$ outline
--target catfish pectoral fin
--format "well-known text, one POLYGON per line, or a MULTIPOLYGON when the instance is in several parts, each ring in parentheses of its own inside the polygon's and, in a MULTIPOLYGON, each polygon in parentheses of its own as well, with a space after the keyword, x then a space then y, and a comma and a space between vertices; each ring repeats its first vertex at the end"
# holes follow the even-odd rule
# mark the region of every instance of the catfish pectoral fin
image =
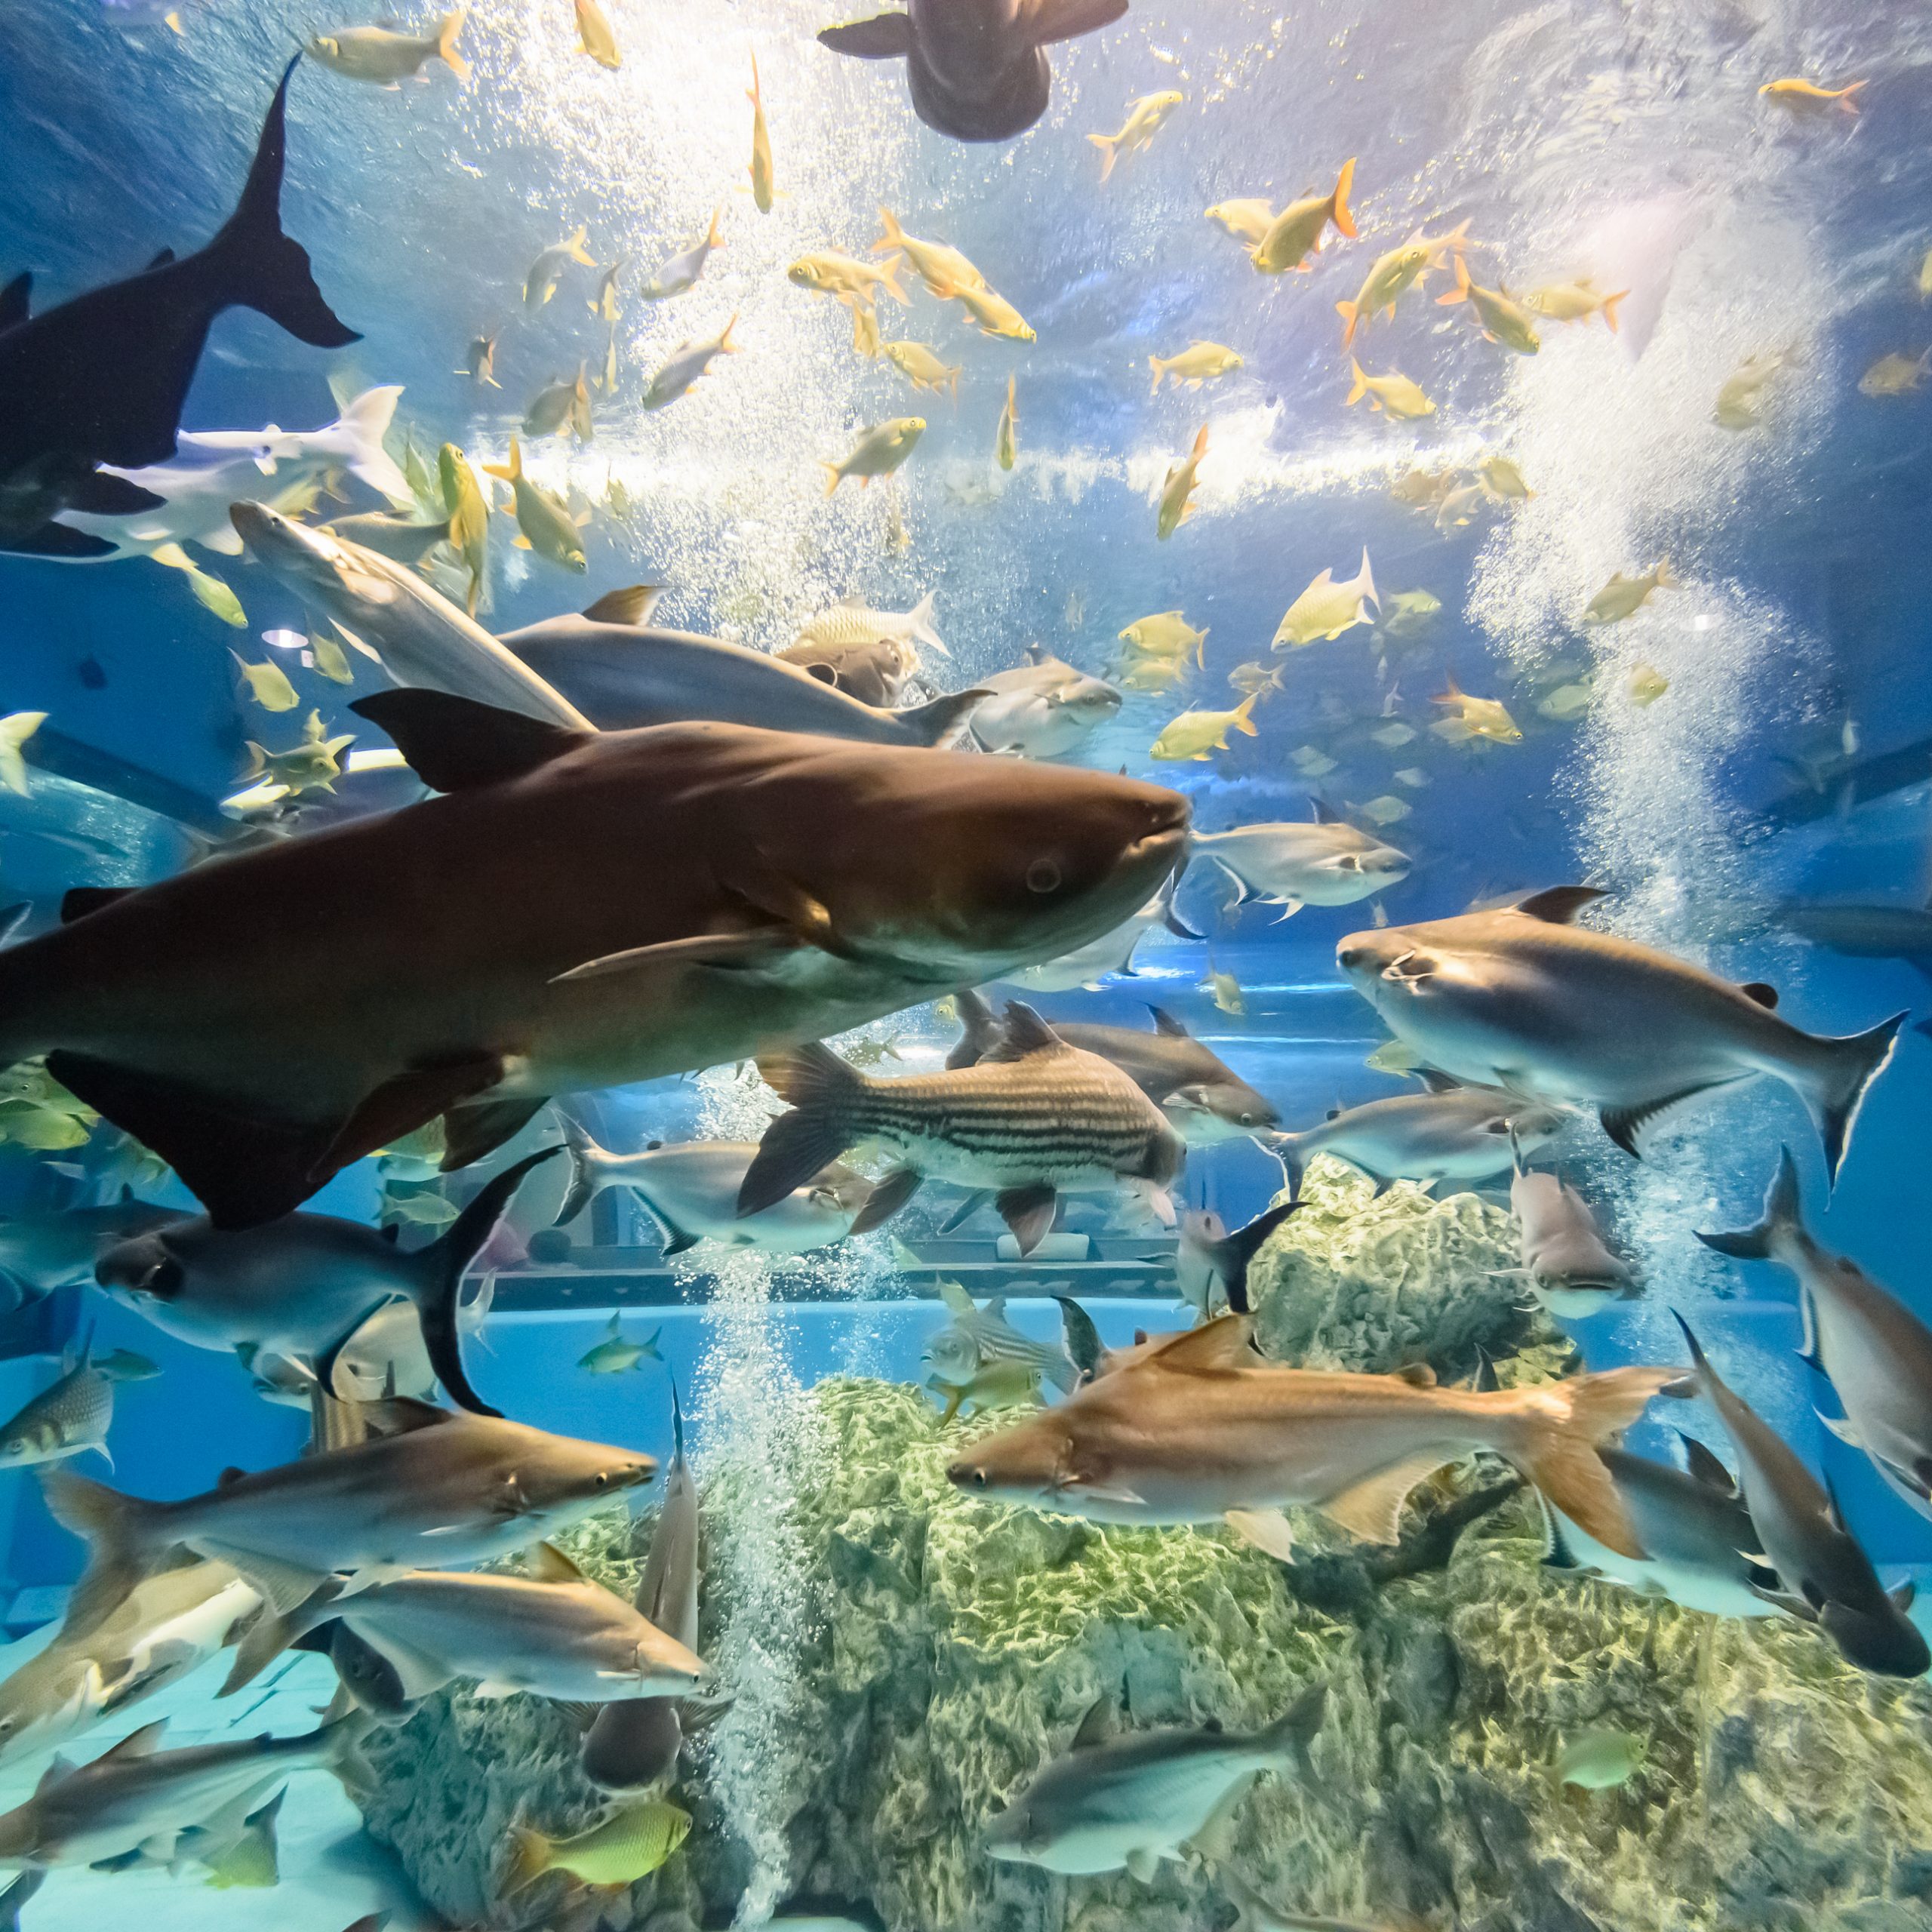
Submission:
POLYGON ((445 1115, 445 1152, 440 1164, 441 1172, 454 1171, 484 1158, 512 1138, 549 1103, 546 1097, 532 1100, 515 1099, 462 1106, 451 1109, 445 1115))
POLYGON ((589 961, 556 976, 550 983, 555 984, 605 977, 610 974, 688 964, 705 964, 742 967, 755 965, 776 952, 791 949, 807 943, 799 934, 774 927, 734 934, 703 934, 630 949, 589 961))
POLYGON ((503 1063, 498 1054, 481 1051, 433 1066, 406 1069, 380 1084, 359 1103, 310 1168, 309 1192, 318 1188, 340 1170, 429 1124, 429 1121, 494 1087, 502 1078, 503 1063))
POLYGON ((1035 1250, 1052 1228, 1057 1208, 1057 1192, 1051 1185, 1042 1183, 1005 1189, 998 1193, 994 1204, 1011 1229, 1023 1259, 1035 1250))
POLYGON ((819 32, 817 38, 829 49, 857 58, 875 60, 906 58, 912 52, 914 38, 910 17, 903 11, 888 11, 867 19, 829 27, 819 32))

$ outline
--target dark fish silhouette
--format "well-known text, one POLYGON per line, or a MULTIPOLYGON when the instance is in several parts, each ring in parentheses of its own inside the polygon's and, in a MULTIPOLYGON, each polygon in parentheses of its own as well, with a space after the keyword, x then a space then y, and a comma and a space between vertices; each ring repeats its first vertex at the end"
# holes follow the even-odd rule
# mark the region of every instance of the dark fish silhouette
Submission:
POLYGON ((1045 47, 1108 26, 1126 14, 1128 0, 909 0, 908 8, 827 29, 817 35, 821 43, 841 54, 869 60, 905 59, 912 103, 920 119, 937 131, 963 142, 1005 140, 1022 134, 1039 118, 1048 103, 1052 75, 1045 47))
POLYGON ((63 558, 99 555, 112 546, 51 521, 63 509, 113 515, 155 507, 158 499, 122 479, 94 475, 97 463, 131 468, 162 463, 174 455, 181 411, 214 317, 236 304, 255 308, 305 343, 337 349, 360 339, 332 312, 314 281, 307 253, 280 228, 279 201, 285 150, 285 106, 291 60, 268 111, 249 176, 233 214, 207 246, 181 260, 166 250, 137 275, 95 289, 35 316, 29 315, 29 285, 23 276, 0 291, 0 549, 63 558))

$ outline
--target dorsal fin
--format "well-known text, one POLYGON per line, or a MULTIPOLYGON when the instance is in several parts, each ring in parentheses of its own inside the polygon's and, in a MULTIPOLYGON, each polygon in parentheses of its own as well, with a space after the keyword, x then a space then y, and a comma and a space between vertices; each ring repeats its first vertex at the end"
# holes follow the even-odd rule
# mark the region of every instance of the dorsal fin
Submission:
POLYGON ((1232 1368, 1256 1364, 1257 1359, 1252 1342, 1252 1322, 1248 1317, 1229 1314, 1157 1345, 1138 1366, 1188 1371, 1232 1368))
POLYGON ((1015 1061, 1035 1053, 1060 1048, 1065 1044, 1033 1008, 1021 1001, 1009 1001, 1004 1010, 1004 1032, 999 1040, 981 1056, 982 1063, 1015 1061))
POLYGON ((555 1583, 583 1583, 587 1580, 578 1564, 552 1543, 539 1543, 526 1554, 531 1576, 537 1580, 555 1583))
POLYGON ((154 1721, 128 1735, 92 1763, 90 1769, 109 1763, 125 1763, 152 1756, 159 1748, 168 1720, 163 1718, 154 1721))
POLYGON ((1164 1008, 1149 1004, 1148 1010, 1154 1021, 1156 1032, 1164 1036, 1180 1038, 1189 1038, 1192 1037, 1185 1025, 1164 1008))
POLYGON ((362 1404, 374 1428, 385 1436, 394 1436, 449 1423, 455 1419, 453 1412, 414 1398, 386 1394, 379 1401, 362 1404))
POLYGON ((1442 1094, 1457 1090, 1464 1084, 1454 1076, 1433 1068, 1420 1067, 1414 1069, 1415 1075, 1426 1091, 1432 1094, 1442 1094))
POLYGON ((1740 984, 1739 990, 1756 1004, 1767 1010, 1774 1011, 1778 1004, 1779 995, 1776 989, 1766 982, 1749 982, 1740 984))
POLYGON ((1087 1709, 1069 1743, 1069 1751, 1075 1752, 1092 1749, 1107 1741, 1113 1734, 1110 1696, 1104 1694, 1087 1709))
POLYGON ((151 272, 173 264, 177 258, 174 250, 171 248, 162 248, 146 265, 146 272, 151 272))
POLYGON ((0 330, 12 328, 29 319, 32 276, 30 272, 22 272, 0 288, 0 330))
POLYGON ((1320 797, 1311 795, 1310 802, 1314 822, 1321 825, 1342 823, 1341 815, 1320 797))
POLYGON ((589 621, 609 625, 636 626, 643 623, 660 595, 661 586, 641 583, 608 591, 580 613, 589 621))
POLYGON ((60 914, 61 924, 68 924, 103 909, 140 888, 128 887, 78 887, 69 888, 62 897, 60 914))
POLYGON ((248 1475, 248 1471, 238 1466, 227 1466, 217 1474, 215 1486, 217 1490, 226 1488, 242 1480, 248 1475))
POLYGON ((1735 1480, 1720 1459, 1703 1442, 1680 1431, 1678 1435, 1684 1447, 1688 1472, 1697 1480, 1727 1496, 1737 1494, 1735 1480))
POLYGON ((591 741, 588 734, 449 694, 420 688, 400 688, 373 694, 349 706, 391 737, 411 768, 435 791, 454 792, 514 780, 591 741))
POLYGON ((1513 909, 1518 913, 1548 923, 1569 924, 1586 906, 1607 896, 1605 890, 1580 885, 1555 886, 1531 894, 1517 902, 1513 909))

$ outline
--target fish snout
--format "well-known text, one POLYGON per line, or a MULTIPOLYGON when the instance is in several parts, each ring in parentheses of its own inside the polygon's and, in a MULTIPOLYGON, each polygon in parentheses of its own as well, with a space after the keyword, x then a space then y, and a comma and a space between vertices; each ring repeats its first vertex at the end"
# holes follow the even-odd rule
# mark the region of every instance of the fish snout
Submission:
POLYGON ((946 1472, 947 1479, 954 1487, 973 1494, 985 1494, 990 1487, 990 1475, 986 1466, 968 1458, 961 1458, 949 1464, 946 1472))
POLYGON ((1826 1601, 1819 1614, 1819 1622, 1850 1663, 1872 1674, 1903 1678, 1918 1678, 1932 1667, 1932 1651, 1924 1636, 1903 1611, 1893 1607, 1882 1613, 1863 1612, 1835 1600, 1826 1601))

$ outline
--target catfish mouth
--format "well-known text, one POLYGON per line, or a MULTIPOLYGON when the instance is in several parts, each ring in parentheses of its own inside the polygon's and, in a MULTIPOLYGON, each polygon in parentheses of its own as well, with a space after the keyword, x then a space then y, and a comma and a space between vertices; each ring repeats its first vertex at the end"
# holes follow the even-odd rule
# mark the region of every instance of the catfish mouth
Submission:
POLYGON ((264 504, 245 500, 230 505, 228 515, 232 525, 258 561, 279 568, 294 568, 318 582, 333 577, 334 558, 320 535, 294 522, 264 504))

